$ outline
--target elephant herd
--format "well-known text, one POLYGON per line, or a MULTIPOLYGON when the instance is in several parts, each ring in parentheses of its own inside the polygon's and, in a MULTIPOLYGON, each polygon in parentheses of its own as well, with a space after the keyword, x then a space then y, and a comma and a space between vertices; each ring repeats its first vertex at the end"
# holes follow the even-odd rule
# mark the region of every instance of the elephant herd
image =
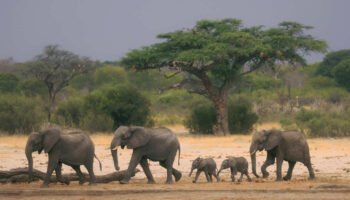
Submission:
MULTIPOLYGON (((123 150, 125 146, 129 149, 133 149, 132 155, 124 177, 120 182, 122 184, 128 184, 132 173, 138 164, 140 164, 150 184, 155 182, 149 167, 148 160, 158 161, 160 165, 166 169, 167 173, 166 184, 173 184, 172 175, 177 183, 181 178, 183 173, 172 167, 178 151, 178 164, 180 164, 180 144, 178 138, 170 129, 162 127, 158 128, 147 128, 136 126, 120 126, 115 132, 110 147, 115 169, 119 170, 117 149, 119 145, 123 150)), ((101 163, 96 156, 94 144, 91 139, 87 134, 81 133, 63 134, 59 129, 46 129, 42 131, 31 133, 26 144, 25 153, 28 160, 28 182, 32 181, 33 164, 32 152, 37 151, 39 154, 43 151, 48 154, 48 163, 46 176, 41 187, 48 187, 50 178, 55 169, 57 180, 69 184, 69 180, 63 180, 61 173, 62 163, 72 167, 76 172, 79 178, 79 183, 82 184, 86 181, 80 169, 80 165, 84 165, 90 176, 90 181, 89 185, 95 185, 95 177, 93 169, 94 157, 100 162, 100 169, 102 170, 101 163)), ((308 145, 305 138, 302 133, 295 131, 283 131, 272 129, 255 132, 253 135, 250 148, 250 152, 252 164, 252 171, 255 176, 259 177, 256 171, 256 151, 266 150, 267 157, 261 169, 264 178, 268 177, 269 173, 265 169, 270 165, 274 164, 276 159, 277 168, 276 175, 277 175, 276 181, 282 180, 281 169, 283 161, 288 161, 289 167, 287 175, 282 178, 285 180, 291 179, 293 169, 296 162, 302 162, 308 169, 311 180, 315 177, 311 164, 308 145)), ((215 161, 211 158, 202 158, 198 157, 193 161, 190 176, 195 168, 197 171, 196 176, 192 183, 196 182, 201 172, 204 172, 208 182, 212 182, 212 175, 219 181, 219 175, 222 170, 230 168, 232 181, 236 181, 234 177, 239 171, 242 175, 238 181, 242 181, 243 174, 247 176, 248 181, 252 181, 248 173, 248 161, 243 157, 231 157, 223 161, 218 172, 215 161)))

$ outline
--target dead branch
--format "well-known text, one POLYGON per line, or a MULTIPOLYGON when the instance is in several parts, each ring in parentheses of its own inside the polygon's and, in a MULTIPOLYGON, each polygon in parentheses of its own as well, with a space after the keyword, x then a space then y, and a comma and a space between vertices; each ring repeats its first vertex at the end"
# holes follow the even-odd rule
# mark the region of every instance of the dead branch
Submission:
MULTIPOLYGON (((28 168, 15 168, 17 169, 12 169, 8 171, 0 171, 0 183, 15 183, 28 182, 28 168)), ((108 183, 114 181, 119 181, 123 179, 126 172, 126 170, 122 170, 124 171, 120 171, 109 173, 110 174, 96 176, 96 183, 108 183)), ((59 181, 63 183, 69 184, 70 181, 78 181, 79 179, 76 173, 72 173, 68 174, 63 174, 61 179, 65 181, 59 181)), ((35 169, 33 169, 33 181, 44 180, 46 173, 40 171, 35 169)), ((51 176, 50 181, 50 182, 54 183, 57 182, 56 177, 57 176, 51 176)), ((87 182, 90 178, 88 174, 84 173, 83 173, 87 182)), ((136 176, 134 175, 141 170, 135 169, 134 174, 133 172, 132 176, 136 176)))

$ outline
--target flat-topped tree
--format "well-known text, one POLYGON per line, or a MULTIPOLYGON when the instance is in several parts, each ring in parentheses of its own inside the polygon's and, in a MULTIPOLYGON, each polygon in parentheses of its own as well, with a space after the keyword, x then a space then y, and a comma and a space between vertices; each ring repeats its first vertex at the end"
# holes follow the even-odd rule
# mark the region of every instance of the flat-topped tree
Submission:
POLYGON ((182 81, 171 88, 185 87, 190 92, 198 93, 207 97, 212 101, 216 109, 218 125, 216 131, 217 135, 229 135, 227 101, 228 95, 235 87, 241 77, 258 69, 264 67, 271 67, 277 63, 306 64, 306 60, 302 57, 310 52, 324 52, 327 47, 326 41, 316 40, 313 36, 303 33, 307 29, 313 28, 293 22, 285 22, 281 23, 275 28, 265 29, 261 26, 257 27, 243 27, 241 21, 236 19, 212 20, 201 20, 192 28, 158 35, 157 37, 163 40, 162 42, 130 51, 122 60, 122 64, 137 70, 164 68, 175 71, 175 74, 185 74, 182 81))
POLYGON ((67 86, 74 77, 80 74, 86 73, 91 70, 95 69, 100 63, 91 61, 88 57, 80 57, 80 56, 68 51, 59 49, 57 45, 49 45, 44 48, 43 53, 36 56, 33 62, 27 63, 25 71, 27 75, 31 76, 35 79, 44 83, 48 90, 48 104, 47 108, 48 112, 48 119, 50 120, 51 113, 52 113, 57 93, 67 86))

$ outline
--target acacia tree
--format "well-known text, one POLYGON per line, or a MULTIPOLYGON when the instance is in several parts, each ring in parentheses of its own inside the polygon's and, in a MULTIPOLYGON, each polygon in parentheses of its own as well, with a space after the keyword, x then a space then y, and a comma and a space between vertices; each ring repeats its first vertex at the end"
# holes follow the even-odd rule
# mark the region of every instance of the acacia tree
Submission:
POLYGON ((64 87, 68 86, 70 81, 76 76, 80 74, 86 73, 94 68, 100 63, 91 61, 88 57, 81 57, 71 52, 64 50, 59 49, 57 45, 49 45, 44 48, 43 53, 36 56, 33 62, 29 62, 25 71, 27 75, 31 75, 36 79, 44 83, 48 90, 48 104, 47 108, 48 114, 48 119, 50 120, 53 110, 56 96, 64 87))
POLYGON ((305 34, 304 30, 313 28, 294 22, 281 22, 277 28, 263 29, 263 26, 253 27, 243 27, 241 21, 236 19, 224 19, 215 21, 205 20, 198 21, 193 28, 176 31, 158 35, 157 37, 163 41, 155 44, 130 51, 122 60, 122 63, 127 66, 139 70, 162 68, 175 71, 173 75, 180 73, 184 75, 182 81, 171 88, 185 87, 188 91, 206 96, 213 102, 217 115, 218 126, 216 132, 217 135, 229 135, 227 102, 228 94, 234 90, 241 77, 258 69, 265 66, 272 67, 275 63, 307 64, 303 56, 308 53, 313 51, 318 52, 324 52, 328 46, 325 41, 316 40, 313 36, 305 34))

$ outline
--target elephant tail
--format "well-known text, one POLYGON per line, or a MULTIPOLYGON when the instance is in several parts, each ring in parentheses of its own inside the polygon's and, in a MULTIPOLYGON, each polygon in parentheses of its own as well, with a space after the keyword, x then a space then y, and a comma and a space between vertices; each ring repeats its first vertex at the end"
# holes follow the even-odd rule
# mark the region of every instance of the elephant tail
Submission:
POLYGON ((178 165, 180 165, 180 147, 178 147, 179 154, 178 159, 178 165))
POLYGON ((95 153, 94 156, 97 160, 98 160, 100 169, 101 172, 102 170, 102 166, 101 162, 96 155, 95 153))

